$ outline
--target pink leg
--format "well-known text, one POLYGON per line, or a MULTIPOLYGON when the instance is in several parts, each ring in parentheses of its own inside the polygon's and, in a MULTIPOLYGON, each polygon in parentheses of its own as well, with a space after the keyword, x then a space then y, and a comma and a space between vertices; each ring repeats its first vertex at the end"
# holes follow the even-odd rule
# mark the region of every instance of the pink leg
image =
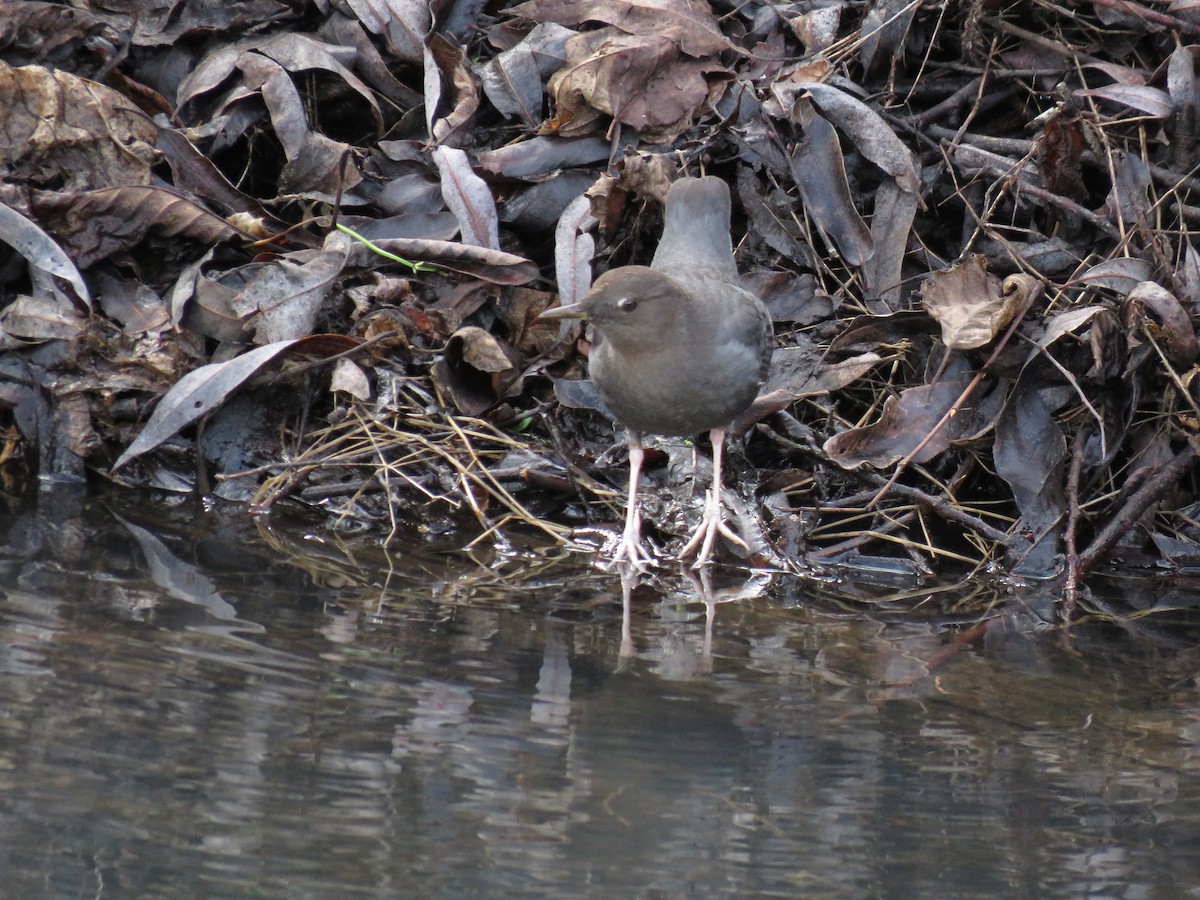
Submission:
POLYGON ((641 518, 638 503, 638 487, 644 454, 639 435, 631 430, 626 434, 629 447, 630 471, 627 511, 623 536, 614 553, 613 561, 617 563, 626 562, 639 571, 644 571, 653 558, 641 542, 640 531, 641 518))
POLYGON ((700 568, 709 562, 716 537, 718 533, 740 546, 745 546, 744 542, 723 523, 722 484, 722 464, 725 433, 723 429, 713 429, 710 433, 713 450, 713 479, 712 486, 706 495, 704 513, 699 526, 680 554, 681 558, 685 558, 698 550, 693 568, 700 568))

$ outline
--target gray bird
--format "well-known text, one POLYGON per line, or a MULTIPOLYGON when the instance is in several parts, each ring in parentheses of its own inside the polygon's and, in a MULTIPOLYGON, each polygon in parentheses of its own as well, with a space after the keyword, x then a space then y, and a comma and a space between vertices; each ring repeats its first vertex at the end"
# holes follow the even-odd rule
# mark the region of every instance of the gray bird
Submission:
POLYGON ((629 498, 624 533, 613 559, 643 570, 652 557, 641 541, 637 491, 643 458, 642 433, 682 436, 708 430, 713 448, 713 480, 700 525, 680 554, 683 559, 695 552, 697 569, 709 561, 717 533, 745 545, 724 523, 721 494, 723 445, 727 428, 750 407, 766 379, 772 352, 772 319, 762 302, 740 285, 730 237, 730 191, 723 180, 712 176, 680 178, 668 189, 663 234, 650 266, 623 266, 602 274, 579 303, 545 311, 542 319, 589 319, 596 333, 587 368, 601 398, 627 431, 630 460, 629 498))

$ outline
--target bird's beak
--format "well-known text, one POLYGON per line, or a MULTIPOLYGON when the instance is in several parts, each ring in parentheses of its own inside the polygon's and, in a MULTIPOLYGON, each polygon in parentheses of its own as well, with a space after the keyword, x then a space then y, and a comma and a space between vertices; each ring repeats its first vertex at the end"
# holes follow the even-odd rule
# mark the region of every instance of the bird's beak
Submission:
POLYGON ((582 303, 575 303, 546 310, 539 315, 537 319, 550 319, 554 320, 565 319, 586 319, 587 313, 582 303))

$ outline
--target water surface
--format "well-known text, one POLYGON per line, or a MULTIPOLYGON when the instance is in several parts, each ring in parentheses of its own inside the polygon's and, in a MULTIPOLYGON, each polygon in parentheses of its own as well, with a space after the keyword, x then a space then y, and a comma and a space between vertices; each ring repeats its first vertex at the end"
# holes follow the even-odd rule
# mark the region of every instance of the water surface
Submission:
POLYGON ((415 538, 382 552, 369 541, 306 534, 303 524, 123 501, 49 496, 0 520, 0 863, 9 897, 1080 897, 1181 897, 1200 887, 1200 704, 1195 691, 1196 647, 1188 632, 1152 617, 1055 630, 1015 601, 985 634, 953 620, 946 597, 906 590, 900 600, 834 603, 811 582, 719 578, 717 587, 743 598, 705 604, 685 577, 634 589, 624 629, 620 581, 579 559, 544 550, 507 558, 473 557, 415 538))

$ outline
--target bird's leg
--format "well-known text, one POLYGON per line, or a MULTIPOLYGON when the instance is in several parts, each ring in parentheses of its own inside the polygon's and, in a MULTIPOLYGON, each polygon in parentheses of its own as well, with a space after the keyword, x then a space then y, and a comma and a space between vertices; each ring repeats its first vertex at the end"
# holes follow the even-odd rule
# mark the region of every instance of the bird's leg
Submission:
POLYGON ((725 434, 724 429, 713 429, 710 433, 711 442, 713 447, 713 483, 706 495, 704 512, 699 526, 681 553, 681 559, 697 551, 693 568, 700 568, 709 562, 717 534, 720 534, 739 546, 746 547, 745 542, 725 525, 723 519, 722 486, 722 463, 725 434))
POLYGON ((644 455, 639 433, 629 430, 627 436, 629 451, 629 466, 630 474, 626 518, 623 536, 614 553, 613 561, 617 563, 625 561, 639 572, 644 572, 653 558, 641 542, 641 517, 638 502, 638 487, 644 455))

